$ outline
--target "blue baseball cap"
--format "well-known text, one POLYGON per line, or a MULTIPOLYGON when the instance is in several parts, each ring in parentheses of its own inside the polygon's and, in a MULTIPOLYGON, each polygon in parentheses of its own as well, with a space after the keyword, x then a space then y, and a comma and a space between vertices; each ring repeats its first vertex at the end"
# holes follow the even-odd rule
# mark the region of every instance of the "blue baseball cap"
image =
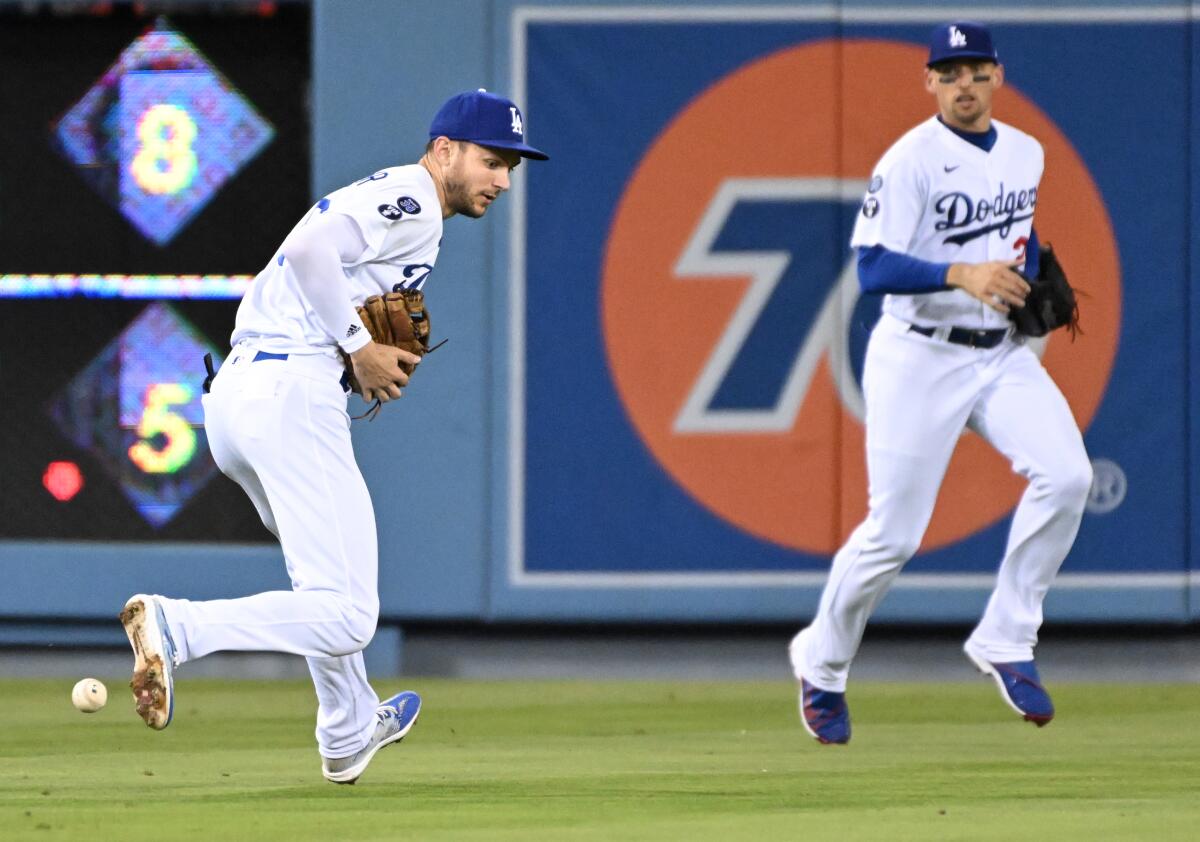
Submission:
POLYGON ((999 57, 994 47, 991 34, 987 27, 979 23, 967 21, 960 21, 942 25, 934 29, 931 35, 929 56, 926 67, 930 67, 943 62, 969 59, 984 60, 999 63, 999 57))
POLYGON ((523 157, 538 160, 548 160, 549 156, 524 142, 524 119, 518 107, 508 98, 479 89, 454 95, 442 105, 433 120, 429 130, 430 139, 442 136, 455 140, 468 141, 482 146, 516 151, 523 157))

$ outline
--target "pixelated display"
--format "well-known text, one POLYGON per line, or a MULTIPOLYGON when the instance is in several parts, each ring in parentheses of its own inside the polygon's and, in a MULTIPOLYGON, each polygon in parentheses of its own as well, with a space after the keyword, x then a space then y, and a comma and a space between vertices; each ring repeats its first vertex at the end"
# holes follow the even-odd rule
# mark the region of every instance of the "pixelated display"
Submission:
POLYGON ((161 246, 169 243, 212 196, 271 140, 275 131, 252 106, 181 33, 172 30, 164 18, 153 29, 132 42, 115 63, 59 121, 54 133, 62 153, 79 169, 81 175, 149 239, 161 246))
POLYGON ((196 275, 174 276, 140 275, 20 275, 0 275, 0 298, 58 298, 79 296, 101 298, 164 299, 225 299, 240 300, 253 280, 252 275, 196 275))
MULTIPOLYGON (((123 145, 133 135, 132 149, 123 148, 122 160, 130 163, 122 175, 122 206, 129 194, 169 195, 179 193, 191 186, 195 178, 198 161, 195 146, 198 129, 188 110, 168 103, 147 105, 136 120, 136 130, 130 135, 129 128, 131 118, 129 111, 136 115, 139 104, 135 101, 132 108, 126 107, 130 97, 126 92, 140 74, 131 74, 122 79, 123 145), (130 173, 135 181, 132 187, 125 178, 130 173)), ((162 87, 164 80, 169 85, 176 80, 182 85, 184 74, 154 73, 151 80, 155 89, 162 87)))
POLYGON ((272 251, 311 204, 308 90, 310 75, 310 10, 307 3, 105 3, 103 13, 67 14, 48 3, 32 0, 20 4, 0 3, 0 63, 5 121, 0 147, 0 275, 253 275, 271 259, 272 251), (166 7, 172 15, 164 20, 154 14, 166 7))
POLYGON ((221 354, 195 327, 162 302, 154 302, 82 370, 49 402, 48 414, 75 445, 90 452, 116 482, 139 513, 153 526, 163 526, 217 471, 204 442, 202 405, 193 373, 204 354, 210 352, 219 363, 221 354))
POLYGON ((84 482, 82 474, 77 464, 67 461, 55 461, 48 465, 42 479, 43 485, 50 494, 57 500, 61 502, 66 502, 72 499, 82 489, 84 482))
POLYGON ((0 334, 0 433, 9 443, 0 462, 0 539, 131 541, 269 542, 273 539, 240 489, 216 471, 200 421, 204 352, 227 352, 238 300, 311 201, 308 92, 310 77, 311 8, 306 2, 122 2, 72 5, 24 0, 0 5, 0 83, 5 119, 0 138, 0 301, 5 329, 0 334))

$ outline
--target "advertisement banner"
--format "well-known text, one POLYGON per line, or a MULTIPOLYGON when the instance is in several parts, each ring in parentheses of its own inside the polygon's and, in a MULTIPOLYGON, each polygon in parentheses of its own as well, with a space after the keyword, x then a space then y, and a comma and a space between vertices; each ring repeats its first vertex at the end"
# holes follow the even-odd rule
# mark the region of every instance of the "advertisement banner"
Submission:
MULTIPOLYGON (((922 79, 934 17, 890 21, 885 11, 848 19, 801 9, 589 9, 525 8, 513 17, 514 84, 531 120, 530 136, 552 153, 552 171, 528 174, 515 227, 508 583, 519 587, 821 585, 832 555, 867 512, 860 367, 880 298, 860 295, 849 237, 876 161, 902 133, 936 112, 922 79)), ((1096 477, 1078 541, 1064 566, 1060 586, 1185 588, 1187 560, 1187 275, 1190 137, 1188 127, 1189 72, 1172 75, 1153 99, 1112 55, 1153 54, 1185 69, 1191 65, 1187 27, 1165 19, 1094 21, 1083 11, 1049 18, 1010 16, 991 27, 1008 74, 994 116, 1035 136, 1045 148, 1046 170, 1037 195, 1035 226, 1043 242, 1052 242, 1081 298, 1083 334, 1056 333, 1037 349, 1083 429, 1096 477)), ((937 588, 989 587, 1024 480, 977 435, 962 435, 923 544, 901 579, 937 588)))

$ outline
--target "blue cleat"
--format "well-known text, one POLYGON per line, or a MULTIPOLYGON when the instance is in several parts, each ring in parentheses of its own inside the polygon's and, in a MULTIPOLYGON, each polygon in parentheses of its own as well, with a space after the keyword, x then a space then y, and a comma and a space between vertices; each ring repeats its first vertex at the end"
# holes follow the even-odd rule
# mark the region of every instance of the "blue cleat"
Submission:
POLYGON ((367 745, 356 754, 341 758, 322 758, 322 769, 324 777, 331 782, 342 784, 354 784, 364 771, 377 751, 386 746, 402 740, 416 722, 421 708, 421 700, 417 692, 403 691, 380 704, 376 711, 377 720, 374 733, 367 745))
POLYGON ((1043 686, 1034 661, 1006 662, 991 662, 980 653, 972 648, 969 642, 964 647, 965 654, 982 673, 993 677, 1005 702, 1026 721, 1032 722, 1040 728, 1053 719, 1055 711, 1051 698, 1043 686))
POLYGON ((135 666, 130 686, 133 693, 137 712, 148 726, 156 730, 165 729, 173 719, 173 670, 177 665, 177 653, 161 605, 156 597, 139 593, 128 600, 119 616, 135 655, 135 666))
POLYGON ((823 690, 816 688, 801 677, 800 708, 801 721, 808 733, 822 744, 845 744, 849 742, 851 733, 850 716, 844 693, 823 690))

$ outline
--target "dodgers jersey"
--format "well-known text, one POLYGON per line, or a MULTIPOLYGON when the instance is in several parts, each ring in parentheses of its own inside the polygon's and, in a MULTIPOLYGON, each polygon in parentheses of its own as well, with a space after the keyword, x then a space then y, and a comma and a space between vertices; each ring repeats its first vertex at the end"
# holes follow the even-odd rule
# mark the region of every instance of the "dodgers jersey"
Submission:
MULTIPOLYGON (((293 230, 297 230, 324 213, 340 213, 353 219, 360 231, 367 248, 354 261, 341 263, 352 305, 359 306, 367 297, 408 288, 421 288, 435 264, 441 244, 443 228, 441 208, 432 177, 422 165, 415 164, 385 169, 328 195, 311 208, 293 230)), ((252 339, 261 349, 276 353, 333 353, 338 339, 329 334, 314 314, 286 256, 280 251, 252 282, 239 307, 230 344, 252 339)))
MULTIPOLYGON (((1031 231, 1038 189, 1044 166, 1044 152, 1037 139, 996 119, 991 121, 997 132, 994 146, 987 152, 949 130, 935 116, 911 129, 890 147, 875 167, 851 240, 852 248, 877 246, 933 263, 975 263, 1022 258, 1031 231)), ((904 321, 925 326, 950 325, 977 329, 1009 327, 1009 319, 959 288, 930 293, 885 296, 883 310, 904 321)))

